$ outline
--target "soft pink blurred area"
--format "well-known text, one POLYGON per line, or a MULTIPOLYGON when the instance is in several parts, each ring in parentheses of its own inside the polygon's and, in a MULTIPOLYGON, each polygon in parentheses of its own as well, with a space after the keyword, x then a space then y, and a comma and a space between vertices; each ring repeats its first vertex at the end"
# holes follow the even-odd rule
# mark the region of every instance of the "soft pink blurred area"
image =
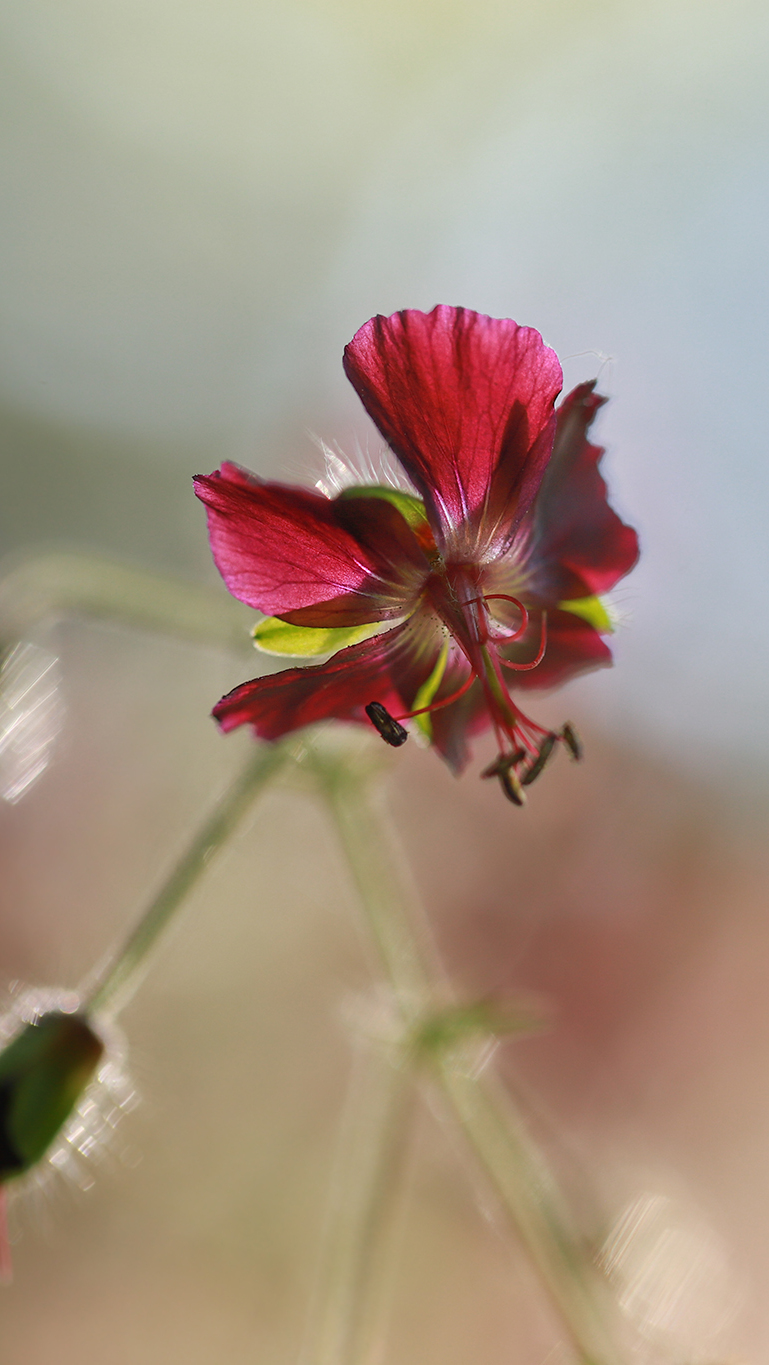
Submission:
MULTIPOLYGON (((564 358, 569 382, 598 372, 612 401, 599 426, 616 507, 642 529, 644 560, 618 596, 617 668, 533 705, 537 718, 575 720, 587 743, 583 766, 558 755, 520 813, 477 777, 486 749, 459 783, 412 741, 391 759, 390 802, 448 968, 467 996, 519 993, 542 1004, 551 1027, 496 1052, 577 1208, 585 1234, 599 1243, 625 1207, 653 1246, 634 1283, 687 1285, 663 1323, 637 1292, 631 1308, 646 1323, 649 1362, 761 1361, 767 1354, 769 923, 767 919, 766 473, 760 400, 766 367, 767 8, 748 0, 727 7, 692 0, 449 4, 139 0, 32 0, 1 13, 4 325, 0 334, 4 552, 64 544, 217 584, 189 477, 230 457, 287 480, 320 474, 309 433, 379 449, 341 373, 341 347, 370 314, 449 301, 535 325, 564 358)), ((352 891, 327 822, 308 796, 271 792, 200 887, 123 1020, 142 1106, 124 1117, 85 1194, 60 1178, 12 1207, 16 1283, 1 1291, 2 1365, 163 1362, 289 1365, 299 1358, 325 1217, 325 1197, 350 1065, 350 1013, 375 982, 352 891)), ((68 622, 32 631, 29 643, 59 661, 61 712, 50 765, 14 805, 0 800, 0 972, 5 981, 74 986, 126 930, 250 747, 247 735, 221 739, 207 715, 214 700, 245 677, 250 661, 127 629, 68 622)), ((560 1360, 557 1330, 475 1171, 426 1107, 418 1130, 386 1361, 539 1365, 560 1360)))
MULTIPOLYGON (((729 1269, 681 1314, 705 1312, 710 1294, 724 1292, 736 1315, 725 1344, 758 1360, 769 1332, 761 1287, 767 1268, 764 1228, 769 1200, 764 1154, 768 1117, 761 1078, 769 1019, 763 982, 769 934, 764 908, 767 870, 756 805, 742 818, 730 798, 633 749, 606 740, 594 726, 585 731, 587 758, 580 768, 560 755, 520 813, 473 770, 458 783, 413 742, 393 757, 389 797, 446 963, 462 995, 531 1000, 550 1022, 543 1034, 501 1045, 496 1059, 523 1100, 582 1221, 585 1235, 600 1240, 625 1204, 644 1195, 665 1196, 714 1239, 729 1269)), ((351 1056, 350 1016, 376 1006, 371 956, 331 828, 311 797, 280 790, 263 798, 229 853, 212 869, 123 1019, 142 1107, 123 1118, 110 1149, 84 1170, 96 1185, 82 1195, 61 1177, 14 1206, 16 1281, 3 1303, 7 1360, 77 1360, 88 1349, 116 1361, 294 1359, 301 1342, 325 1213, 325 1195, 351 1056)), ((54 631, 66 681, 68 725, 57 759, 37 785, 3 816, 3 963, 8 978, 73 985, 121 933, 249 744, 244 735, 223 744, 206 721, 206 706, 233 665, 225 657, 106 628, 68 627, 54 631)), ((481 1348, 485 1360, 544 1360, 559 1336, 472 1163, 425 1109, 420 1123, 388 1351, 393 1359, 467 1361, 481 1348)), ((565 693, 541 704, 550 714, 581 716, 565 693)))

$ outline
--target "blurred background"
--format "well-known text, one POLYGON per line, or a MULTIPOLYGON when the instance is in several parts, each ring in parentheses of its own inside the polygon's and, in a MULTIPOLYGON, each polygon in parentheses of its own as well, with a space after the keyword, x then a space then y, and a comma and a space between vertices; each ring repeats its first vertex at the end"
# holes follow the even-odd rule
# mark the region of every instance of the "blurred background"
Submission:
MULTIPOLYGON (((0 5, 1 133, 0 536, 7 561, 52 546, 99 553, 217 587, 190 476, 233 458, 265 475, 311 481, 320 471, 312 435, 377 451, 379 443, 341 372, 341 348, 373 313, 455 303, 536 326, 564 360, 567 385, 596 374, 612 401, 599 418, 613 503, 642 533, 643 561, 617 593, 616 667, 534 705, 537 717, 574 719, 588 742, 584 767, 555 764, 521 814, 470 773, 457 784, 433 757, 410 745, 392 763, 391 802, 447 963, 465 992, 535 991, 550 1001, 555 1026, 545 1036, 501 1049, 501 1063, 531 1097, 567 1181, 592 1185, 610 1223, 629 1200, 667 1198, 691 1275, 672 1270, 674 1307, 661 1325, 643 1306, 651 1361, 761 1360, 767 1352, 769 942, 765 825, 769 804, 767 463, 765 459, 769 9, 757 0, 539 0, 281 0, 30 0, 0 5)), ((3 1363, 80 1362, 88 1352, 110 1362, 295 1362, 300 1348, 350 1056, 343 1003, 373 981, 346 875, 321 815, 305 797, 268 795, 224 862, 213 869, 124 1019, 141 1107, 126 1117, 88 1195, 63 1180, 14 1209, 16 1283, 2 1292, 3 1363)), ((17 799, 0 804, 3 980, 73 986, 127 928, 250 745, 246 736, 219 737, 209 706, 250 671, 250 660, 134 631, 71 621, 33 631, 29 643, 58 659, 63 726, 49 768, 17 799)), ((477 1211, 473 1177, 429 1114, 420 1128, 387 1361, 506 1364, 569 1360, 510 1240, 477 1211)))

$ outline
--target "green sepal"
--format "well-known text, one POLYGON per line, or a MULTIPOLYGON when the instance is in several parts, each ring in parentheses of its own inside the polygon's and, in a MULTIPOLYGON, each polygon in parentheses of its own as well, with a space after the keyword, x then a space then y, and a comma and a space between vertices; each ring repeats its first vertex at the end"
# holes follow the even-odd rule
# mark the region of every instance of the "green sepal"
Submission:
POLYGON ((261 651, 273 655, 300 657, 310 657, 333 653, 344 647, 366 640, 382 629, 382 622, 376 622, 348 627, 332 628, 297 626, 283 621, 276 617, 268 617, 257 625, 252 632, 255 646, 261 651))
MULTIPOLYGON (((437 692, 444 675, 449 652, 450 639, 446 638, 433 671, 417 692, 412 703, 412 711, 417 711, 431 704, 437 692)), ((415 724, 428 741, 432 741, 433 733, 430 712, 420 715, 413 716, 415 724)))
POLYGON ((599 596, 590 596, 585 598, 566 600, 557 603, 559 609, 571 612, 585 620, 600 633, 614 633, 614 624, 605 604, 599 596))
POLYGON ((415 495, 391 487, 375 485, 354 485, 343 490, 339 495, 340 500, 365 497, 376 497, 390 502, 401 514, 409 526, 416 531, 423 527, 429 525, 423 501, 415 495))
POLYGON ((23 1174, 39 1161, 53 1141, 91 1079, 104 1050, 104 1045, 83 1016, 53 1011, 25 1026, 0 1054, 0 1181, 23 1174))

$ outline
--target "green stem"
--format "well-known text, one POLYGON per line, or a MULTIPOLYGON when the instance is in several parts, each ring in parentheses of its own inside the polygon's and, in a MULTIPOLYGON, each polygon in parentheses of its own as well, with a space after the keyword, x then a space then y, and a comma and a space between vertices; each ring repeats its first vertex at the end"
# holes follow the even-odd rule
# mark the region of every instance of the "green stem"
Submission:
POLYGON ((382 1313, 392 1273, 394 1236, 398 1222, 397 1192, 401 1186, 408 1148, 409 1118, 413 1100, 413 1082, 409 1072, 397 1067, 372 1044, 365 1044, 365 1055, 359 1057, 348 1100, 348 1107, 337 1157, 337 1179, 332 1183, 328 1245, 324 1250, 316 1320, 311 1324, 310 1345, 303 1354, 304 1365, 364 1365, 374 1359, 381 1336, 382 1313))
MULTIPOLYGON (((603 1323, 603 1301, 596 1275, 573 1234, 552 1177, 513 1102, 501 1087, 462 1072, 453 1065, 450 1053, 442 1055, 433 1070, 443 1098, 494 1187, 574 1345, 580 1365, 608 1365, 618 1359, 603 1323)), ((404 1025, 410 1025, 421 1011, 430 1010, 432 993, 425 965, 425 948, 415 940, 402 894, 392 867, 402 860, 390 857, 393 835, 371 801, 368 785, 347 779, 325 784, 325 792, 388 980, 401 1007, 404 1025)))
POLYGON ((285 744, 269 744, 260 747, 205 821, 157 894, 152 900, 125 942, 122 950, 97 983, 87 993, 87 1009, 96 1012, 109 1007, 114 1013, 124 1005, 137 986, 146 968, 148 959, 157 942, 217 852, 231 835, 254 800, 288 757, 289 751, 285 744))
POLYGON ((246 654, 253 648, 249 633, 254 614, 225 592, 88 554, 53 552, 24 559, 0 579, 0 648, 10 647, 40 623, 71 616, 105 620, 182 639, 205 646, 220 647, 246 654))
POLYGON ((543 1156, 531 1138, 515 1102, 494 1078, 474 1078, 453 1067, 451 1058, 444 1055, 435 1070, 442 1093, 520 1238, 570 1337, 581 1365, 604 1365, 617 1357, 604 1321, 610 1308, 597 1276, 580 1247, 558 1189, 543 1156))
POLYGON ((418 1017, 431 993, 431 975, 427 963, 431 956, 424 924, 420 924, 421 945, 417 941, 412 924, 422 919, 416 893, 398 884, 392 873, 393 865, 399 861, 391 830, 383 812, 372 802, 368 783, 340 765, 325 765, 319 755, 314 762, 322 790, 334 818, 337 830, 358 894, 365 907, 368 924, 391 987, 401 1010, 408 1017, 418 1017))

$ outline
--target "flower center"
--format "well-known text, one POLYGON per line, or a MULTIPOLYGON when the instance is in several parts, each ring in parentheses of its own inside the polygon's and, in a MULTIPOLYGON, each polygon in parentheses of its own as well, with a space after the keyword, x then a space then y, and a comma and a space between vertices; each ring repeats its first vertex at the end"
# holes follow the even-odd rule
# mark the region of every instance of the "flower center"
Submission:
POLYGON ((547 613, 542 610, 538 648, 531 660, 519 661, 501 657, 501 649, 524 638, 531 624, 531 613, 522 600, 508 593, 483 593, 481 565, 442 563, 429 575, 423 590, 424 597, 442 621, 469 663, 469 676, 460 687, 447 696, 432 700, 439 688, 448 655, 448 643, 439 660, 438 676, 430 679, 426 706, 417 704, 414 710, 392 717, 379 702, 372 702, 364 709, 385 742, 398 747, 408 735, 400 722, 424 715, 459 700, 477 680, 481 685, 499 747, 498 757, 482 774, 482 778, 497 776, 507 798, 519 806, 525 803, 524 788, 539 776, 558 742, 563 742, 576 760, 582 753, 573 728, 567 724, 560 732, 548 731, 526 716, 510 697, 502 666, 517 671, 530 671, 540 664, 547 649, 547 613), (506 601, 517 610, 511 625, 494 618, 489 603, 506 601))

